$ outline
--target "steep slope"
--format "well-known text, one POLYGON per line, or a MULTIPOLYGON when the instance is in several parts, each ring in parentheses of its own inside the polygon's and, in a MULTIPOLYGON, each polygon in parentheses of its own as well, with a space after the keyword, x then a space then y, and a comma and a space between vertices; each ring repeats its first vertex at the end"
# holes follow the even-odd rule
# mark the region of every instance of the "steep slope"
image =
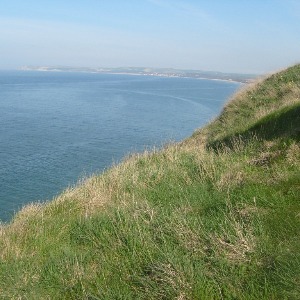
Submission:
POLYGON ((103 174, 90 178, 46 204, 35 204, 26 207, 16 215, 11 224, 1 226, 0 253, 0 296, 4 299, 299 299, 300 261, 300 145, 299 138, 300 118, 300 64, 267 78, 239 93, 227 104, 219 117, 182 143, 167 146, 162 150, 133 155, 103 174))
MULTIPOLYGON (((278 115, 280 115, 280 109, 288 109, 294 104, 299 104, 300 98, 300 65, 297 65, 288 69, 272 75, 264 79, 259 81, 251 86, 248 86, 235 95, 233 99, 226 105, 218 118, 203 129, 200 130, 200 134, 206 134, 209 143, 211 143, 225 139, 229 139, 234 135, 236 136, 247 132, 252 127, 261 122, 264 117, 269 116, 273 112, 278 115)), ((199 133, 197 131, 194 137, 199 133)), ((268 130, 273 130, 273 127, 268 130)))

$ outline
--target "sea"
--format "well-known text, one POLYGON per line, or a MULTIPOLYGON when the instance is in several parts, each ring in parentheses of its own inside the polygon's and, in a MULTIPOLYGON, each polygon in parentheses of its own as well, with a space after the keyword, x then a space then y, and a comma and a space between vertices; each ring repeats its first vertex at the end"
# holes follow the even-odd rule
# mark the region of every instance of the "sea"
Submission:
POLYGON ((0 222, 8 222, 18 210, 28 203, 49 201, 67 188, 75 185, 79 180, 102 172, 131 153, 161 147, 167 143, 179 141, 191 135, 194 131, 218 115, 227 99, 240 87, 241 83, 202 79, 93 73, 23 71, 0 71, 0 222))

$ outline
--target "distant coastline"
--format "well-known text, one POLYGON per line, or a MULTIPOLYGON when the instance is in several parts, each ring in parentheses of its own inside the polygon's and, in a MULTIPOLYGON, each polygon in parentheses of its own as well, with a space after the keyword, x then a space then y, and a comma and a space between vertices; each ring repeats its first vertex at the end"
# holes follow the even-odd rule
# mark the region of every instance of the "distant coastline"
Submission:
POLYGON ((114 74, 135 75, 150 76, 165 77, 205 79, 244 83, 248 83, 254 80, 258 76, 254 74, 249 74, 227 73, 209 71, 195 70, 182 70, 178 69, 158 68, 129 67, 127 68, 103 68, 77 67, 37 66, 24 66, 20 68, 20 70, 29 71, 57 72, 78 72, 93 73, 114 74))

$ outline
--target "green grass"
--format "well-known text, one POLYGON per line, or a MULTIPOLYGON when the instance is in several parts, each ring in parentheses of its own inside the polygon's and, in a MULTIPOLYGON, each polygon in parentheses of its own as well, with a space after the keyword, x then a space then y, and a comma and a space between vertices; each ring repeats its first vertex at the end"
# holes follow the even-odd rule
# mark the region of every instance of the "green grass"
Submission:
POLYGON ((296 65, 288 69, 272 75, 264 79, 259 80, 251 86, 247 86, 234 96, 234 97, 224 108, 219 117, 210 124, 193 135, 193 138, 196 138, 198 134, 200 137, 205 134, 208 141, 211 142, 217 141, 227 136, 236 134, 242 131, 246 131, 263 117, 268 116, 271 112, 275 112, 284 107, 289 106, 300 101, 300 65, 296 65))
POLYGON ((241 92, 227 104, 220 117, 180 144, 168 145, 162 150, 133 155, 104 173, 86 180, 46 204, 33 204, 20 211, 10 223, 0 228, 0 299, 300 299, 300 149, 299 133, 300 123, 300 65, 273 75, 241 92))

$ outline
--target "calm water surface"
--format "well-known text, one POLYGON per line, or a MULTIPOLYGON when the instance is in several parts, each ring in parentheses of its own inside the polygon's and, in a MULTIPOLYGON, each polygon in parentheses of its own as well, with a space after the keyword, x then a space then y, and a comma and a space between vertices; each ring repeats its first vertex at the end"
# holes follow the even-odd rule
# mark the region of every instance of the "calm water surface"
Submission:
POLYGON ((0 219, 6 221, 27 202, 49 200, 67 187, 74 184, 81 178, 96 172, 100 172, 129 153, 135 151, 141 151, 146 147, 160 146, 167 142, 180 140, 192 134, 195 129, 201 126, 218 114, 226 100, 240 85, 236 83, 217 81, 179 78, 166 78, 142 76, 77 73, 63 73, 12 71, 1 71, 0 77, 0 219))

